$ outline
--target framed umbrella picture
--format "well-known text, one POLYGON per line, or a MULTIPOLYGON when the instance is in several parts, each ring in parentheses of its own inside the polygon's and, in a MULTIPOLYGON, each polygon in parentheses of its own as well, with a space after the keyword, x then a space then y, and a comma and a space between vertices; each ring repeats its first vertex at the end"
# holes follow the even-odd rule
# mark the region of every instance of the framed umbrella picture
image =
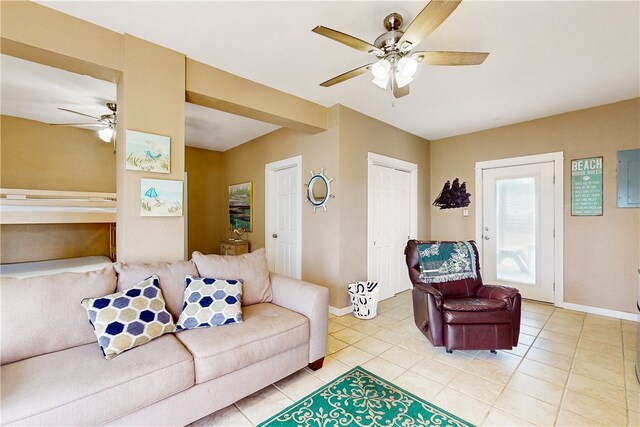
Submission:
POLYGON ((232 230, 241 228, 248 232, 252 232, 252 181, 231 185, 229 187, 229 191, 228 195, 229 199, 229 209, 230 229, 232 230))
POLYGON ((182 216, 183 212, 183 181, 164 180, 141 178, 141 188, 140 186, 141 198, 140 215, 153 217, 164 216, 182 216))

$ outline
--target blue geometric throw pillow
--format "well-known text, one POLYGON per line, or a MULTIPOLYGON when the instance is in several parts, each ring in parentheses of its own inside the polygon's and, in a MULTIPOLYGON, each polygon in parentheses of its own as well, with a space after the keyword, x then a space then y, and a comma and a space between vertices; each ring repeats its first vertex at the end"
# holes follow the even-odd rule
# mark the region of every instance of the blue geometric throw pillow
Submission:
POLYGON ((190 275, 184 279, 186 284, 183 307, 176 326, 178 330, 223 325, 242 322, 242 284, 241 280, 231 280, 204 278, 197 278, 190 275))
POLYGON ((175 332, 175 326, 172 318, 166 309, 165 302, 159 286, 159 278, 154 275, 130 288, 104 297, 83 299, 81 303, 86 310, 101 349, 106 359, 110 359, 127 350, 146 343, 155 338, 167 333, 175 332))

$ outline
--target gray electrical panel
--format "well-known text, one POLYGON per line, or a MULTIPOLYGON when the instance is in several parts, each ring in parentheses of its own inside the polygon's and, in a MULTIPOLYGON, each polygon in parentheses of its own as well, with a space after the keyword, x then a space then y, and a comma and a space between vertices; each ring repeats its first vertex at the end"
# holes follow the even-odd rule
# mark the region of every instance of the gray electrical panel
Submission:
POLYGON ((633 207, 640 208, 640 149, 620 151, 617 154, 618 165, 617 168, 617 207, 622 208, 631 208, 633 207))

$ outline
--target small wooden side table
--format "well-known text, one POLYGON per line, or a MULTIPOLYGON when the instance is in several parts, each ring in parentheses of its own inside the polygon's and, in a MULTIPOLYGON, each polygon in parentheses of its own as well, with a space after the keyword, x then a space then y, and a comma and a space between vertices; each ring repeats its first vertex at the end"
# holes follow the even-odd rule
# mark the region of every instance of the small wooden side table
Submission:
POLYGON ((220 240, 220 255, 238 255, 250 252, 249 251, 249 242, 242 240, 220 240))

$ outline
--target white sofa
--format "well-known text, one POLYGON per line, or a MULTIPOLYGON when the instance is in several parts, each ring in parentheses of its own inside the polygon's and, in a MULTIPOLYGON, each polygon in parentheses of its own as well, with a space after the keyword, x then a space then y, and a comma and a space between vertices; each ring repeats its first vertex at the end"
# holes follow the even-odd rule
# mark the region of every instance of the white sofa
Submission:
MULTIPOLYGON (((0 421, 4 425, 184 425, 226 406, 310 364, 320 368, 326 350, 328 306, 328 292, 326 288, 279 275, 269 274, 271 301, 243 306, 243 323, 183 331, 166 335, 123 353, 111 360, 104 359, 80 301, 84 298, 107 295, 124 286, 111 266, 97 272, 66 273, 23 279, 1 279, 1 370, 0 421)), ((136 270, 140 274, 147 268, 164 270, 159 274, 161 287, 170 312, 182 303, 176 299, 180 293, 176 283, 168 287, 172 274, 177 282, 184 272, 195 269, 192 261, 161 263, 136 270)))

